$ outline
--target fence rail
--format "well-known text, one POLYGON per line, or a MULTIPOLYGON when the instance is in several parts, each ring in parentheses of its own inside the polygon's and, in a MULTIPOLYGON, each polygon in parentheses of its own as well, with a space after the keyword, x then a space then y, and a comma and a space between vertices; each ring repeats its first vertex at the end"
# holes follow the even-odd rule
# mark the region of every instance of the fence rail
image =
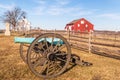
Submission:
POLYGON ((103 54, 104 52, 104 56, 106 54, 112 56, 110 55, 114 56, 118 56, 120 59, 120 32, 114 32, 106 31, 102 31, 86 32, 76 32, 61 30, 39 30, 41 31, 36 31, 34 32, 45 33, 49 33, 49 32, 61 34, 63 36, 67 39, 71 46, 71 47, 87 51, 90 53, 91 52, 103 54))

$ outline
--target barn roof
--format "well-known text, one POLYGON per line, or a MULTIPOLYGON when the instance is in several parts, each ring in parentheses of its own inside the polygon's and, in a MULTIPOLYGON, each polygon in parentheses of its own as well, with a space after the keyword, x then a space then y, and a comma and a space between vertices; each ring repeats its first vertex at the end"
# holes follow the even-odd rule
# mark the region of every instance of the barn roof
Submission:
POLYGON ((71 22, 67 24, 73 24, 77 22, 77 21, 81 19, 76 19, 78 20, 74 20, 71 22))
POLYGON ((93 25, 93 24, 86 20, 85 18, 80 18, 82 19, 78 19, 71 21, 73 22, 71 22, 66 25, 71 25, 77 22, 77 21, 84 20, 93 25))

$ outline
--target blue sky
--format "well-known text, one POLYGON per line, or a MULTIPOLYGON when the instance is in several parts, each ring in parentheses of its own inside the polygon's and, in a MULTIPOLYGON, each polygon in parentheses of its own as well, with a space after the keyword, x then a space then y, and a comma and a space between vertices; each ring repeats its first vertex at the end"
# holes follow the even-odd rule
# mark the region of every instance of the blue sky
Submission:
MULTIPOLYGON (((43 29, 64 29, 65 25, 71 21, 77 19, 81 18, 85 18, 89 21, 94 24, 94 28, 97 30, 111 30, 120 31, 120 0, 0 0, 0 15, 2 15, 6 10, 10 10, 15 7, 20 7, 23 11, 27 12, 27 18, 31 23, 33 27, 39 27, 43 29)), ((3 23, 0 23, 0 29, 4 29, 5 27, 3 23)))

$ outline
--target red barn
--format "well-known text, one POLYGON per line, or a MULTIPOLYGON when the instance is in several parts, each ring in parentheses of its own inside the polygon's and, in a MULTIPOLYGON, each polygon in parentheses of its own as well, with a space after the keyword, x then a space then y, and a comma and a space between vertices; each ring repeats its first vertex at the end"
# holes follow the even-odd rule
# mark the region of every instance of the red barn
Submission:
POLYGON ((92 30, 93 32, 94 28, 94 25, 85 19, 83 18, 75 20, 74 20, 71 22, 67 24, 66 23, 65 29, 67 30, 74 31, 87 32, 85 31, 90 32, 92 30))

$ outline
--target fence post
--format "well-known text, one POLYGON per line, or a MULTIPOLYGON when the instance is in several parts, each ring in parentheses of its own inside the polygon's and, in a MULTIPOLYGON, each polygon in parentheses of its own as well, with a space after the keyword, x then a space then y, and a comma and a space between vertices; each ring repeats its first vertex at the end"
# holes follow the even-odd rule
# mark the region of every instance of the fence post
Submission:
POLYGON ((56 29, 54 29, 54 33, 56 33, 56 29))
POLYGON ((90 29, 89 36, 89 40, 88 45, 89 49, 89 53, 91 53, 91 41, 92 35, 92 31, 90 29))
POLYGON ((115 38, 113 46, 116 46, 117 36, 117 32, 116 30, 114 36, 115 34, 115 38))
POLYGON ((47 29, 45 29, 44 33, 47 33, 47 29))
POLYGON ((70 32, 69 28, 67 32, 68 34, 68 40, 70 43, 70 32))

